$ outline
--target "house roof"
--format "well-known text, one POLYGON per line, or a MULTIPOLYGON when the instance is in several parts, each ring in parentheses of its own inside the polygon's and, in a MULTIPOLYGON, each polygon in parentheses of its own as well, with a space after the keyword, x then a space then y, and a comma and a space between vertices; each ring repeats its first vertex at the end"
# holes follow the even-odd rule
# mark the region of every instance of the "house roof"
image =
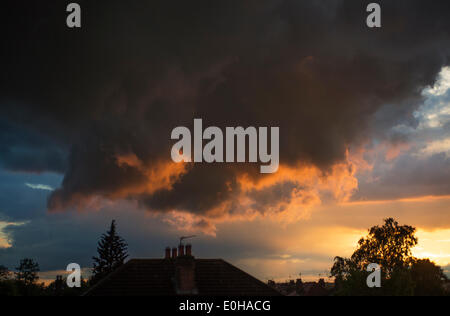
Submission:
MULTIPOLYGON (((171 296, 176 295, 174 278, 175 274, 175 260, 167 259, 133 259, 128 262, 89 290, 85 295, 92 296, 171 296)), ((221 259, 195 259, 195 277, 198 294, 204 296, 277 296, 281 295, 277 291, 243 271, 221 259)))

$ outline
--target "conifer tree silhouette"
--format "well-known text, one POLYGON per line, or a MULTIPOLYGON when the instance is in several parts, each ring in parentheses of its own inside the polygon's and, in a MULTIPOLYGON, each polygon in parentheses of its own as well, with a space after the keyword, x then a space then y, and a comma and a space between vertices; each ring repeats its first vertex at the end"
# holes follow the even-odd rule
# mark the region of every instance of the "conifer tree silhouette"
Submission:
POLYGON ((110 229, 107 233, 102 235, 101 239, 98 243, 97 251, 98 253, 98 257, 93 257, 94 262, 93 269, 93 276, 91 282, 96 283, 97 282, 115 270, 123 264, 128 256, 128 246, 124 239, 117 234, 116 227, 116 223, 113 219, 110 229))

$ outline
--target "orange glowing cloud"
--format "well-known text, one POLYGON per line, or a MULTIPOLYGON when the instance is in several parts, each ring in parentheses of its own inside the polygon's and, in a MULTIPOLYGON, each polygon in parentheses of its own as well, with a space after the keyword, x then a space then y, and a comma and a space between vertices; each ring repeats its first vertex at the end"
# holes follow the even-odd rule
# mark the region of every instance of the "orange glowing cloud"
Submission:
POLYGON ((129 154, 127 155, 120 155, 116 156, 118 167, 131 167, 137 169, 141 174, 145 176, 146 180, 145 182, 134 186, 128 186, 118 191, 114 194, 114 198, 124 198, 131 195, 142 194, 152 194, 159 190, 171 190, 174 183, 178 181, 181 176, 187 172, 189 168, 189 164, 183 163, 178 164, 171 161, 164 161, 156 163, 152 163, 149 167, 134 154, 129 154))
POLYGON ((253 190, 262 190, 284 182, 291 182, 297 184, 298 188, 306 189, 317 197, 322 192, 327 192, 332 194, 338 201, 345 201, 349 199, 354 191, 358 188, 358 182, 355 176, 356 168, 349 160, 347 163, 335 164, 329 172, 324 172, 315 166, 300 164, 296 168, 282 165, 277 173, 253 180, 249 176, 245 174, 239 177, 238 181, 244 193, 253 190))
POLYGON ((152 194, 159 190, 172 190, 172 186, 189 170, 191 164, 177 164, 170 161, 164 161, 154 162, 150 165, 142 161, 135 154, 131 153, 126 155, 117 155, 115 158, 116 164, 118 168, 131 169, 139 176, 140 181, 131 181, 118 186, 109 193, 97 192, 91 194, 76 192, 70 194, 70 196, 60 196, 58 190, 52 200, 49 208, 51 212, 57 212, 65 210, 68 206, 78 210, 98 210, 115 203, 114 201, 126 199, 142 194, 152 194))
POLYGON ((327 173, 314 166, 299 163, 296 167, 281 165, 277 173, 254 178, 247 174, 240 174, 236 176, 239 189, 233 192, 232 198, 209 210, 203 214, 193 214, 184 210, 174 210, 165 215, 165 221, 179 228, 189 231, 201 231, 208 235, 215 236, 218 224, 241 221, 251 221, 266 218, 284 224, 292 223, 309 217, 311 209, 329 200, 347 202, 358 187, 358 182, 355 175, 357 169, 354 163, 350 159, 346 162, 334 165, 327 173), (258 200, 259 194, 264 194, 286 183, 293 185, 283 199, 275 196, 273 201, 263 204, 258 200))

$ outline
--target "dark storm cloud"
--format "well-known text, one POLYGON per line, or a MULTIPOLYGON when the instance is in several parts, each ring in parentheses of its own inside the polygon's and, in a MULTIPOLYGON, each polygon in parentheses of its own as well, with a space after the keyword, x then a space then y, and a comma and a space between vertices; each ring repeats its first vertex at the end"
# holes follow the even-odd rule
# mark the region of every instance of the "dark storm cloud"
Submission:
POLYGON ((229 167, 199 165, 183 177, 182 181, 174 184, 172 190, 160 190, 152 195, 141 197, 141 201, 144 206, 148 206, 155 210, 187 209, 188 210, 208 210, 231 198, 233 190, 237 190, 237 184, 232 172, 229 167), (223 168, 228 169, 228 173, 223 171, 223 168))
POLYGON ((283 212, 286 205, 282 203, 279 206, 279 202, 283 202, 288 204, 292 201, 293 192, 298 188, 297 184, 290 182, 284 182, 268 189, 260 190, 254 190, 248 194, 255 202, 252 206, 255 209, 260 210, 264 210, 268 208, 276 208, 276 212, 283 212))
MULTIPOLYGON (((50 206, 64 205, 76 198, 96 195, 112 197, 125 187, 144 185, 146 178, 136 166, 124 167, 117 163, 117 156, 132 153, 149 168, 170 158, 170 132, 175 126, 192 125, 193 118, 203 118, 205 124, 219 126, 280 126, 280 163, 292 164, 298 161, 314 164, 324 170, 345 158, 347 145, 357 144, 381 129, 371 123, 381 107, 388 107, 389 126, 409 118, 419 101, 422 88, 433 83, 441 67, 450 61, 450 3, 446 1, 380 1, 383 8, 383 29, 369 30, 365 25, 367 1, 278 1, 126 1, 80 1, 84 13, 82 30, 69 30, 65 27, 64 2, 27 3, 26 9, 12 5, 3 21, 2 34, 6 48, 1 52, 2 68, 0 91, 0 113, 7 121, 22 125, 71 148, 67 169, 53 161, 55 155, 44 155, 37 169, 66 170, 63 186, 49 199, 50 206)), ((172 190, 134 196, 149 209, 169 209, 174 207, 202 213, 218 204, 238 189, 235 176, 244 170, 256 175, 253 166, 223 167, 201 165, 193 167, 175 183, 172 190)), ((3 152, 11 151, 17 143, 3 146, 3 152)), ((29 151, 40 152, 37 148, 27 147, 29 151)))

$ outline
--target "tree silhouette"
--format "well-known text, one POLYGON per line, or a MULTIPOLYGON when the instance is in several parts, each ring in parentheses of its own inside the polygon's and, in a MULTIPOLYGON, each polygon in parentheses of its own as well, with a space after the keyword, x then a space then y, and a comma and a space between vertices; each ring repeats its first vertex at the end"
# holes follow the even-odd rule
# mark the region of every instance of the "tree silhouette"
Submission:
POLYGON ((415 284, 416 288, 415 295, 422 296, 437 296, 444 295, 445 291, 443 287, 443 282, 447 281, 447 277, 439 266, 436 265, 428 259, 417 259, 412 262, 411 268, 411 273, 412 279, 415 284))
POLYGON ((419 242, 415 235, 416 228, 409 226, 400 226, 393 218, 388 218, 381 227, 375 226, 370 229, 367 237, 361 239, 356 250, 350 258, 336 257, 331 272, 331 276, 335 277, 336 295, 439 295, 444 293, 443 283, 446 279, 441 268, 428 260, 419 260, 412 257, 411 250, 419 242), (367 288, 366 281, 369 274, 366 269, 370 263, 376 263, 380 265, 382 273, 382 288, 367 288))
POLYGON ((0 265, 0 281, 4 281, 4 280, 8 279, 9 275, 9 271, 7 267, 0 265))
POLYGON ((50 296, 79 296, 83 294, 87 290, 89 285, 87 281, 82 278, 80 283, 81 287, 79 288, 75 287, 71 288, 67 285, 67 278, 63 278, 62 276, 56 276, 56 280, 47 285, 45 289, 45 295, 50 296))
POLYGON ((396 269, 405 267, 411 257, 411 248, 417 245, 418 241, 414 234, 416 229, 410 226, 401 226, 392 218, 387 218, 383 227, 375 226, 370 229, 367 237, 360 240, 358 244, 358 248, 351 257, 352 261, 361 266, 365 267, 371 263, 376 263, 383 267, 383 271, 389 275, 396 269))
POLYGON ((98 253, 98 257, 93 257, 94 263, 93 268, 93 272, 92 283, 96 283, 107 275, 115 270, 122 265, 128 256, 127 249, 127 245, 123 238, 122 238, 117 234, 115 220, 113 220, 110 229, 107 233, 102 235, 101 239, 98 243, 97 251, 98 253))
POLYGON ((40 265, 33 260, 34 259, 25 258, 20 261, 20 265, 15 269, 17 270, 16 277, 17 281, 21 282, 25 285, 28 286, 33 284, 39 279, 38 272, 40 271, 39 266, 40 265))

